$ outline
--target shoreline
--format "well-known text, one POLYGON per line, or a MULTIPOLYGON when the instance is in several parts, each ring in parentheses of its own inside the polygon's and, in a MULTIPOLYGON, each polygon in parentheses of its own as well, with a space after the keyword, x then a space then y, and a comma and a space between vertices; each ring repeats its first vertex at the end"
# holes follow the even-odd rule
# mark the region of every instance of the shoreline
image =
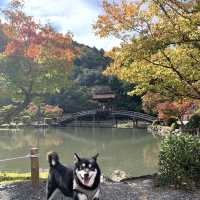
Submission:
POLYGON ((16 123, 4 124, 0 124, 0 130, 18 130, 26 128, 44 128, 42 129, 51 128, 49 127, 53 128, 78 127, 88 127, 107 128, 112 128, 127 129, 132 128, 147 129, 150 124, 151 123, 140 121, 137 122, 137 123, 130 121, 118 120, 118 122, 116 123, 111 122, 110 120, 98 121, 92 122, 94 121, 85 121, 83 120, 78 123, 69 123, 68 125, 64 126, 62 126, 58 124, 50 123, 42 123, 39 121, 34 121, 31 123, 25 124, 27 123, 16 123))

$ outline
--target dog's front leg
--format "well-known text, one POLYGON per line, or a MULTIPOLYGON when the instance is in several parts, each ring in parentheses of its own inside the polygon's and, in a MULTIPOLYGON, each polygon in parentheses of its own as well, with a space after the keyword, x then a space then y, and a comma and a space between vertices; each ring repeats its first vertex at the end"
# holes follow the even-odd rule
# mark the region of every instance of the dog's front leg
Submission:
POLYGON ((80 200, 78 198, 78 194, 75 190, 73 196, 73 200, 80 200))
POLYGON ((100 189, 98 189, 93 199, 94 200, 99 200, 100 193, 100 189))
POLYGON ((46 188, 46 198, 47 200, 51 200, 54 195, 56 191, 56 187, 57 188, 55 183, 54 176, 52 176, 49 174, 47 183, 46 188))
POLYGON ((48 188, 47 191, 46 199, 49 200, 51 200, 53 198, 57 191, 56 188, 52 187, 50 188, 48 188))
POLYGON ((74 196, 73 199, 76 200, 88 200, 87 196, 86 195, 82 193, 74 192, 74 196))

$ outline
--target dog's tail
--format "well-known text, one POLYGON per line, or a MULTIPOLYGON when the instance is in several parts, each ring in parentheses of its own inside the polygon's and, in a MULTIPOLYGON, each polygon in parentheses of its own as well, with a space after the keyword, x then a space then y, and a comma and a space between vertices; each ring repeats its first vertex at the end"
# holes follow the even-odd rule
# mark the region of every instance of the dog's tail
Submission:
POLYGON ((59 157, 57 153, 55 152, 49 152, 47 155, 47 157, 50 167, 55 167, 58 163, 59 165, 59 157))

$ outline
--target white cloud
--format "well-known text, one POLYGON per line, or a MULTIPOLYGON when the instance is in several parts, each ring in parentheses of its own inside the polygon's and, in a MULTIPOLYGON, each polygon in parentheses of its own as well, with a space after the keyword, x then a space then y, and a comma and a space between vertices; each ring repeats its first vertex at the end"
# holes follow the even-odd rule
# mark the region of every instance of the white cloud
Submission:
POLYGON ((120 41, 114 38, 101 39, 94 35, 94 31, 92 30, 92 26, 100 13, 101 13, 101 8, 98 6, 99 4, 98 0, 89 0, 91 1, 85 0, 27 0, 25 6, 25 10, 27 14, 32 16, 36 19, 41 21, 41 23, 50 23, 54 25, 58 30, 64 33, 70 31, 74 34, 74 39, 78 42, 86 44, 90 46, 95 46, 98 48, 105 48, 103 49, 108 50, 115 46, 119 46, 120 41))

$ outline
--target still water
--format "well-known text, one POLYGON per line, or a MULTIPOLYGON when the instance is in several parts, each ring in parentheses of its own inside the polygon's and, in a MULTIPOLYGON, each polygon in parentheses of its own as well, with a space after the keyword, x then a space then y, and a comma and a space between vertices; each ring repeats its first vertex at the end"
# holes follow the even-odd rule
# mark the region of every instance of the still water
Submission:
MULTIPOLYGON (((149 134, 143 129, 123 129, 101 128, 61 128, 57 129, 50 128, 46 129, 24 129, 15 131, 7 130, 0 130, 0 159, 9 158, 26 155, 30 150, 31 147, 36 146, 40 148, 40 168, 44 169, 48 168, 48 164, 46 160, 46 154, 50 151, 55 151, 59 153, 61 161, 65 164, 73 164, 73 153, 75 152, 83 156, 90 156, 96 154, 98 151, 100 154, 99 159, 99 163, 104 174, 108 176, 116 169, 125 171, 130 176, 136 176, 153 173, 157 171, 158 156, 159 148, 159 141, 150 134, 149 134)), ((29 159, 23 159, 21 160, 17 160, 0 163, 0 171, 30 171, 30 163, 29 159)))

